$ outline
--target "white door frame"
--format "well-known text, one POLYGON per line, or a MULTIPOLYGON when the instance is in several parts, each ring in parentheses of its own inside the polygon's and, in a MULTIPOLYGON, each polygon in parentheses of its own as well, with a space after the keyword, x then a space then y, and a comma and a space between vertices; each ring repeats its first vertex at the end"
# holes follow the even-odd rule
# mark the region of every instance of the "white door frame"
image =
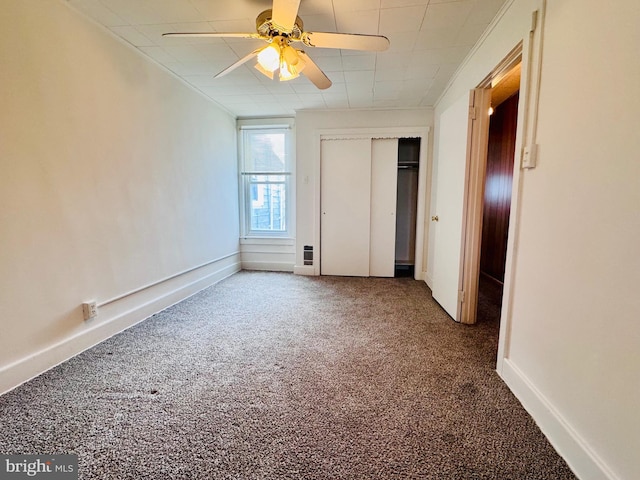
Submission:
POLYGON ((314 243, 317 255, 314 259, 313 271, 316 276, 320 275, 320 242, 321 204, 320 193, 321 171, 321 139, 341 139, 364 138, 374 139, 391 138, 421 138, 419 161, 418 197, 416 231, 415 271, 414 278, 418 280, 426 280, 426 260, 425 249, 428 236, 428 225, 426 214, 429 210, 429 199, 427 195, 427 187, 430 183, 429 146, 429 139, 430 127, 415 126, 417 127, 385 127, 326 129, 318 129, 314 131, 314 144, 312 150, 314 157, 315 180, 314 191, 314 243))
POLYGON ((458 308, 456 317, 460 323, 471 324, 476 322, 482 232, 485 179, 488 147, 489 125, 489 108, 491 100, 491 86, 488 87, 481 87, 471 91, 469 101, 469 122, 467 144, 467 155, 465 173, 465 191, 463 205, 463 219, 460 263, 458 308))

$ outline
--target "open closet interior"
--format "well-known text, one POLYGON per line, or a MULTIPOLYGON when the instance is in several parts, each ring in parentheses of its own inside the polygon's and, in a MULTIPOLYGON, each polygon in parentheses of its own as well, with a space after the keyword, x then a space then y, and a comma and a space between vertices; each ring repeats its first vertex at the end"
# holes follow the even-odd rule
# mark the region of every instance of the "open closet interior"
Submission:
POLYGON ((413 277, 415 268, 416 228, 419 170, 420 138, 399 138, 398 143, 398 161, 396 215, 395 269, 395 277, 408 276, 413 277))

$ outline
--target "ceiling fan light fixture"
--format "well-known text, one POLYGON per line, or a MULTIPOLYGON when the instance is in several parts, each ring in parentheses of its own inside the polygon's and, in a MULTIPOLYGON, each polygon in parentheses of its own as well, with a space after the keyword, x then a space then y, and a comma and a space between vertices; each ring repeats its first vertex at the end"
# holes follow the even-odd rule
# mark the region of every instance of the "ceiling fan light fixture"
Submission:
POLYGON ((269 78, 269 79, 273 80, 274 76, 274 72, 267 70, 259 63, 256 63, 255 68, 261 73, 269 78))
POLYGON ((286 61, 288 65, 292 65, 294 66, 298 64, 299 58, 296 49, 287 44, 281 51, 282 56, 285 62, 286 61))
POLYGON ((285 81, 297 78, 304 68, 306 64, 304 60, 298 55, 298 51, 292 47, 288 46, 282 50, 282 52, 279 77, 281 81, 285 81))
POLYGON ((258 54, 257 59, 258 63, 264 70, 272 73, 279 68, 280 65, 281 51, 277 43, 272 43, 266 47, 258 54))
POLYGON ((294 79, 299 76, 299 72, 295 65, 288 65, 284 59, 280 65, 279 76, 280 81, 286 81, 294 79))

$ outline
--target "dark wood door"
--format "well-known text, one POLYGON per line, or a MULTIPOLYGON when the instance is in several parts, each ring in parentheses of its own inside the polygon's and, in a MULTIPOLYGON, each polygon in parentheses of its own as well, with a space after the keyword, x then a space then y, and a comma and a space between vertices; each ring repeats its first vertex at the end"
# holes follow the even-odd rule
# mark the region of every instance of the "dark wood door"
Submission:
POLYGON ((518 99, 518 92, 496 107, 490 120, 485 188, 483 214, 483 224, 480 267, 481 272, 501 282, 504 281, 507 242, 514 162, 518 99))

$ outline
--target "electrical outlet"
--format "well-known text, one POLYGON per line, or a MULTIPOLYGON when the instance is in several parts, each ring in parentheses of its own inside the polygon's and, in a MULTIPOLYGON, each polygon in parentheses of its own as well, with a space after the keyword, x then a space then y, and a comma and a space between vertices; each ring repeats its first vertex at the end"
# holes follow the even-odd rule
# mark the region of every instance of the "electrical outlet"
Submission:
POLYGON ((86 320, 97 317, 98 313, 98 309, 97 302, 95 301, 89 301, 91 302, 86 302, 82 304, 82 306, 84 318, 86 320))

